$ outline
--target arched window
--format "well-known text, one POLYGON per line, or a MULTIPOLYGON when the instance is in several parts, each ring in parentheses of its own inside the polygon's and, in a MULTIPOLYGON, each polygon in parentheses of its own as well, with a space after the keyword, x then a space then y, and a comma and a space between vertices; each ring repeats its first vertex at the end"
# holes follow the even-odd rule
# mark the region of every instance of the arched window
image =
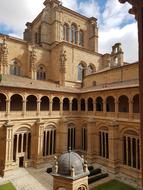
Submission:
POLYGON ((21 66, 20 62, 16 59, 13 59, 10 64, 10 73, 11 75, 15 75, 20 76, 21 72, 21 66))
POLYGON ((6 111, 6 96, 4 94, 0 93, 0 111, 6 111))
POLYGON ((86 69, 84 65, 83 64, 79 64, 78 67, 78 81, 81 81, 82 82, 85 75, 85 69, 86 69))
POLYGON ((72 111, 78 111, 78 102, 76 98, 75 97, 72 101, 72 111))
POLYGON ((127 96, 123 95, 119 97, 119 112, 129 112, 129 101, 127 96))
POLYGON ((63 111, 69 111, 69 109, 70 103, 68 98, 64 98, 63 101, 63 111))
POLYGON ((23 103, 23 99, 21 95, 17 94, 16 94, 11 97, 10 106, 10 110, 13 111, 22 111, 23 103))
POLYGON ((109 112, 115 112, 115 101, 114 97, 110 96, 108 98, 107 96, 106 103, 106 111, 109 112))
POLYGON ((13 146, 13 159, 15 162, 18 158, 19 160, 19 166, 23 166, 24 164, 24 160, 18 157, 18 153, 22 153, 23 156, 24 154, 25 160, 30 159, 31 155, 31 132, 29 128, 25 127, 22 127, 18 129, 14 135, 13 146))
POLYGON ((82 147, 81 146, 82 150, 86 151, 87 149, 87 128, 86 124, 84 124, 81 129, 81 140, 82 140, 81 145, 82 147))
POLYGON ((82 46, 84 45, 84 34, 82 30, 80 30, 79 33, 79 45, 82 46))
POLYGON ((93 111, 93 99, 92 98, 88 98, 88 111, 93 111))
POLYGON ((40 65, 37 70, 37 80, 46 80, 46 71, 45 66, 41 65, 40 65))
POLYGON ((76 133, 75 129, 75 125, 73 123, 69 123, 71 124, 68 124, 68 147, 67 147, 69 151, 69 149, 70 147, 72 151, 73 150, 75 149, 75 134, 76 136, 75 131, 76 133))
POLYGON ((63 27, 63 38, 65 41, 69 41, 69 26, 66 22, 63 27))
POLYGON ((36 111, 37 109, 37 97, 33 95, 29 95, 26 100, 26 110, 29 111, 36 111))
POLYGON ((55 154, 56 150, 56 128, 51 125, 46 127, 45 127, 44 131, 43 146, 43 156, 46 156, 55 154))
POLYGON ((41 111, 48 111, 49 109, 49 98, 45 96, 44 95, 41 99, 40 108, 41 111))
POLYGON ((140 149, 139 138, 137 134, 133 131, 129 131, 125 133, 123 137, 123 161, 124 165, 128 165, 128 166, 138 169, 140 169, 140 149))
POLYGON ((139 113, 139 94, 138 94, 134 96, 133 99, 133 113, 139 113))
POLYGON ((97 97, 96 102, 96 111, 103 111, 103 99, 101 97, 97 97))
POLYGON ((100 154, 99 152, 100 156, 101 156, 105 158, 109 158, 109 140, 108 131, 104 130, 100 130, 99 135, 99 139, 100 143, 99 141, 99 146, 100 154))
POLYGON ((55 111, 59 111, 60 109, 60 99, 58 97, 54 97, 53 99, 52 110, 55 111))
POLYGON ((71 43, 72 43, 76 44, 77 42, 77 26, 74 24, 72 24, 71 27, 71 43))

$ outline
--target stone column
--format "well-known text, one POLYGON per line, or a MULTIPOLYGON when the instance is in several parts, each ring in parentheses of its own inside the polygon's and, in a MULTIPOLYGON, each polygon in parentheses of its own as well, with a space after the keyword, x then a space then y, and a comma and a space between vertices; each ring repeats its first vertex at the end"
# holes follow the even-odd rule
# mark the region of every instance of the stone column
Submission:
POLYGON ((133 119, 133 101, 131 100, 129 100, 129 118, 132 119, 133 119))
POLYGON ((103 113, 105 117, 106 114, 106 99, 104 97, 103 102, 103 113))
POLYGON ((53 97, 50 97, 49 102, 49 115, 53 114, 52 113, 52 109, 53 101, 53 97))
POLYGON ((94 147, 95 143, 94 140, 95 142, 95 134, 96 126, 95 128, 96 124, 95 119, 92 119, 92 118, 88 120, 87 129, 87 156, 89 160, 90 160, 94 159, 95 153, 96 149, 95 151, 95 145, 94 147))
POLYGON ((37 115, 39 116, 40 115, 40 111, 41 101, 39 100, 37 100, 37 115))
POLYGON ((60 115, 63 115, 63 100, 64 99, 60 100, 60 115))
POLYGON ((109 143, 108 141, 109 147, 109 165, 108 165, 110 169, 111 172, 115 174, 118 172, 118 159, 119 161, 118 155, 122 154, 121 149, 120 150, 118 146, 119 142, 119 138, 118 127, 119 126, 117 122, 115 121, 114 123, 114 121, 110 124, 109 131, 109 143))
POLYGON ((12 166, 13 158, 13 125, 11 123, 7 122, 4 124, 4 127, 6 131, 6 144, 5 159, 5 170, 6 170, 10 167, 12 166))
POLYGON ((115 117, 117 118, 119 114, 118 115, 119 111, 119 102, 117 98, 115 100, 115 117))
POLYGON ((26 114, 26 102, 28 101, 24 100, 23 99, 23 104, 22 113, 24 117, 26 114))
POLYGON ((10 99, 6 100, 6 116, 8 117, 10 113, 10 99))
POLYGON ((37 137, 38 135, 37 142, 37 146, 38 144, 37 149, 37 153, 38 159, 41 159, 43 156, 43 147, 44 133, 44 123, 39 121, 40 122, 35 123, 37 124, 37 137))

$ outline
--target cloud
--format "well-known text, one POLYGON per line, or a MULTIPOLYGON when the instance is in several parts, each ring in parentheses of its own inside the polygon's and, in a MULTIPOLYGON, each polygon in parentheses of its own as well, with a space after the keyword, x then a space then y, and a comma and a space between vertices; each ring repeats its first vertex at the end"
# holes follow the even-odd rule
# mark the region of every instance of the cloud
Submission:
POLYGON ((78 7, 78 5, 77 0, 61 0, 63 6, 64 6, 75 11, 77 11, 78 7))
POLYGON ((100 8, 95 0, 88 0, 90 1, 81 2, 79 5, 78 11, 83 14, 87 16, 88 17, 92 17, 92 16, 98 19, 99 19, 100 15, 100 8))
POLYGON ((138 60, 138 50, 137 33, 137 25, 136 23, 132 23, 127 25, 122 28, 117 27, 115 28, 108 29, 102 30, 100 30, 99 35, 99 51, 102 53, 107 53, 105 52, 111 53, 111 49, 114 44, 118 42, 119 42, 123 45, 122 46, 124 53, 124 60, 127 62, 134 62, 138 60))
POLYGON ((28 21, 32 21, 42 9, 43 7, 42 2, 38 0, 12 0, 11 4, 9 1, 10 0, 3 0, 5 1, 0 1, 0 24, 4 23, 5 24, 6 24, 8 28, 11 28, 11 30, 15 31, 16 34, 20 36, 22 36, 22 32, 23 32, 25 27, 25 23, 28 21))

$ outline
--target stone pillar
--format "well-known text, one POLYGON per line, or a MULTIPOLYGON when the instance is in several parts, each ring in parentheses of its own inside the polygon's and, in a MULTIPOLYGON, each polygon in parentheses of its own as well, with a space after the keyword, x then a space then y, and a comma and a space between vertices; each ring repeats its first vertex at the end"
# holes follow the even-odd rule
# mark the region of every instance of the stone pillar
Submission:
POLYGON ((37 100, 37 115, 39 116, 40 115, 40 111, 41 101, 39 100, 37 100))
POLYGON ((117 98, 115 100, 115 117, 118 117, 119 113, 118 115, 119 111, 119 102, 117 98))
POLYGON ((40 122, 35 123, 37 124, 37 133, 38 137, 37 142, 38 146, 37 147, 37 154, 38 158, 44 157, 43 156, 43 147, 44 133, 44 123, 39 121, 40 122))
POLYGON ((63 115, 63 100, 60 100, 60 115, 63 115))
POLYGON ((4 127, 6 131, 6 143, 5 158, 5 170, 11 169, 13 160, 13 125, 11 123, 7 122, 4 124, 4 127))
POLYGON ((129 119, 133 119, 133 101, 131 100, 129 100, 129 119))
POLYGON ((111 172, 115 174, 117 173, 119 168, 118 161, 119 160, 118 155, 121 155, 122 153, 123 152, 119 152, 123 150, 119 149, 118 145, 119 143, 119 139, 118 126, 119 126, 117 122, 115 121, 114 121, 110 124, 109 131, 109 138, 108 136, 109 140, 109 165, 108 165, 110 169, 111 172))
POLYGON ((92 160, 94 155, 95 155, 94 140, 95 142, 95 128, 96 124, 95 119, 90 119, 88 120, 87 129, 87 156, 89 160, 92 160))
POLYGON ((103 102, 103 113, 105 117, 106 114, 106 99, 104 97, 103 102))
POLYGON ((10 99, 6 100, 6 116, 8 117, 10 113, 10 99))
POLYGON ((70 105, 69 110, 71 114, 72 112, 72 99, 70 99, 70 103, 69 107, 70 105))
POLYGON ((26 102, 28 101, 24 100, 23 99, 23 104, 22 113, 24 117, 26 114, 26 102))
POLYGON ((50 97, 49 102, 49 115, 53 114, 52 113, 52 109, 53 101, 53 97, 50 97))

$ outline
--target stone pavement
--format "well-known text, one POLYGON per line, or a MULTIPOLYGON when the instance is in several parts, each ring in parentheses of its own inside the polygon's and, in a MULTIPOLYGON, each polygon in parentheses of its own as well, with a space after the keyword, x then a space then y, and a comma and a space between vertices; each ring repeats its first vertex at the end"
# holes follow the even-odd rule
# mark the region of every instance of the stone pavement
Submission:
POLYGON ((8 171, 4 177, 5 178, 1 178, 0 176, 0 184, 3 184, 9 181, 13 183, 17 190, 53 190, 53 181, 52 176, 46 173, 45 171, 47 167, 37 169, 30 167, 32 168, 19 168, 12 171, 8 171))

